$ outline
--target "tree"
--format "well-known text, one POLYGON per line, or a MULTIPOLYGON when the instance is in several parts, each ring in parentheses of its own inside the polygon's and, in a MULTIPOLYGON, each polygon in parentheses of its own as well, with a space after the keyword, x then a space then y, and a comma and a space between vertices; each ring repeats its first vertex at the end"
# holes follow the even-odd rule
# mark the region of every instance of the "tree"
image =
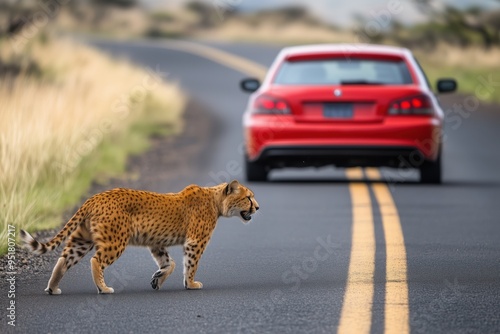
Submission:
POLYGON ((448 30, 455 33, 456 38, 460 41, 461 45, 470 43, 468 36, 470 33, 478 35, 481 40, 484 48, 489 49, 495 44, 500 44, 500 38, 498 18, 500 14, 492 15, 493 19, 485 20, 485 16, 488 16, 482 8, 475 6, 470 7, 465 10, 461 10, 451 5, 442 6, 431 0, 414 0, 414 3, 418 10, 430 18, 433 22, 440 22, 451 29, 448 30))
POLYGON ((31 21, 34 14, 36 10, 36 2, 29 0, 18 0, 16 1, 7 1, 0 3, 0 10, 8 16, 7 25, 4 27, 0 28, 0 37, 5 36, 13 36, 20 33, 31 21))
POLYGON ((137 0, 93 0, 94 3, 100 5, 108 6, 112 7, 113 6, 117 7, 128 8, 135 7, 137 4, 137 0))

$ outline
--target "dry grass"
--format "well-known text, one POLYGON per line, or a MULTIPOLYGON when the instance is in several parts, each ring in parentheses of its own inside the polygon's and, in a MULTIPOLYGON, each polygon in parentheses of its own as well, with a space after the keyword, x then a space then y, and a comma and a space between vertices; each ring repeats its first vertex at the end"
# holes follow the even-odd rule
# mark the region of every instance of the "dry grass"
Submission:
POLYGON ((295 22, 281 23, 273 21, 266 21, 253 25, 237 18, 229 19, 222 25, 213 29, 196 32, 195 37, 205 39, 210 39, 236 41, 248 41, 287 44, 318 43, 352 43, 357 41, 356 37, 352 32, 337 30, 324 26, 311 26, 301 22, 295 22))
POLYGON ((430 52, 426 52, 417 50, 417 53, 422 57, 426 59, 426 61, 437 65, 441 65, 449 67, 472 68, 500 68, 500 48, 493 48, 488 50, 478 47, 474 47, 462 48, 445 44, 441 44, 430 52))
POLYGON ((36 75, 24 72, 12 78, 1 78, 0 85, 0 224, 4 241, 7 224, 29 229, 54 226, 61 222, 56 217, 69 205, 73 205, 85 191, 101 165, 123 163, 124 158, 116 158, 117 152, 139 150, 140 137, 130 137, 130 130, 139 123, 146 132, 140 135, 146 136, 159 124, 177 124, 185 100, 176 85, 164 83, 154 72, 134 67, 124 61, 116 61, 90 48, 67 41, 54 41, 43 43, 37 41, 29 44, 21 55, 14 54, 5 44, 0 46, 0 60, 7 63, 15 60, 19 63, 36 62, 41 72, 36 75))

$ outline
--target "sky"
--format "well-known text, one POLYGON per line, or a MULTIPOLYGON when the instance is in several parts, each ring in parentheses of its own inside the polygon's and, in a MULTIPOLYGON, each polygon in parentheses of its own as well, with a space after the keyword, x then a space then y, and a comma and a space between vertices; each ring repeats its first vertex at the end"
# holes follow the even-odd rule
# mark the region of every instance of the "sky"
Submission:
MULTIPOLYGON (((425 18, 416 8, 412 0, 311 0, 202 0, 200 1, 212 5, 218 10, 228 10, 234 8, 243 11, 252 11, 262 9, 273 8, 291 5, 301 5, 309 8, 311 12, 315 14, 327 22, 342 26, 348 26, 353 24, 355 15, 359 14, 370 20, 374 20, 381 25, 385 22, 381 20, 389 14, 389 20, 396 19, 401 22, 410 24, 423 21, 425 18)), ((479 6, 487 8, 500 8, 500 1, 494 0, 432 0, 436 6, 443 6, 443 4, 450 4, 454 6, 463 8, 473 6, 479 6)), ((158 7, 164 7, 173 6, 189 2, 189 0, 140 0, 149 6, 158 7)))

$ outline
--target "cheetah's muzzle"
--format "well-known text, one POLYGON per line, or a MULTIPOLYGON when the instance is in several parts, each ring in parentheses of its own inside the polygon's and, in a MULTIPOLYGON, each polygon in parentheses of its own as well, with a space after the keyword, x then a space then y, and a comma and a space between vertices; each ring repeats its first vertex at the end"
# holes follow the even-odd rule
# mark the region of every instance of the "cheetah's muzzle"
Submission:
POLYGON ((243 220, 248 221, 250 221, 252 219, 251 214, 249 211, 241 211, 240 214, 243 219, 243 220))

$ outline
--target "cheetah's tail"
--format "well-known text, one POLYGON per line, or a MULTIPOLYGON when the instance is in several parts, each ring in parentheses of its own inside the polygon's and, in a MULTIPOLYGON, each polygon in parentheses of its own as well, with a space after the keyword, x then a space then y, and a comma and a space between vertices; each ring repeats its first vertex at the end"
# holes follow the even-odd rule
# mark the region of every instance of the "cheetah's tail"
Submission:
POLYGON ((47 250, 47 246, 44 244, 39 242, 35 239, 29 233, 24 230, 21 230, 20 233, 21 241, 23 248, 24 248, 38 255, 44 254, 47 250))
POLYGON ((70 220, 59 233, 46 243, 42 243, 38 241, 34 238, 27 232, 25 230, 21 230, 20 233, 21 243, 24 248, 38 255, 44 254, 48 251, 52 251, 68 238, 71 233, 85 220, 82 214, 79 210, 70 220))

